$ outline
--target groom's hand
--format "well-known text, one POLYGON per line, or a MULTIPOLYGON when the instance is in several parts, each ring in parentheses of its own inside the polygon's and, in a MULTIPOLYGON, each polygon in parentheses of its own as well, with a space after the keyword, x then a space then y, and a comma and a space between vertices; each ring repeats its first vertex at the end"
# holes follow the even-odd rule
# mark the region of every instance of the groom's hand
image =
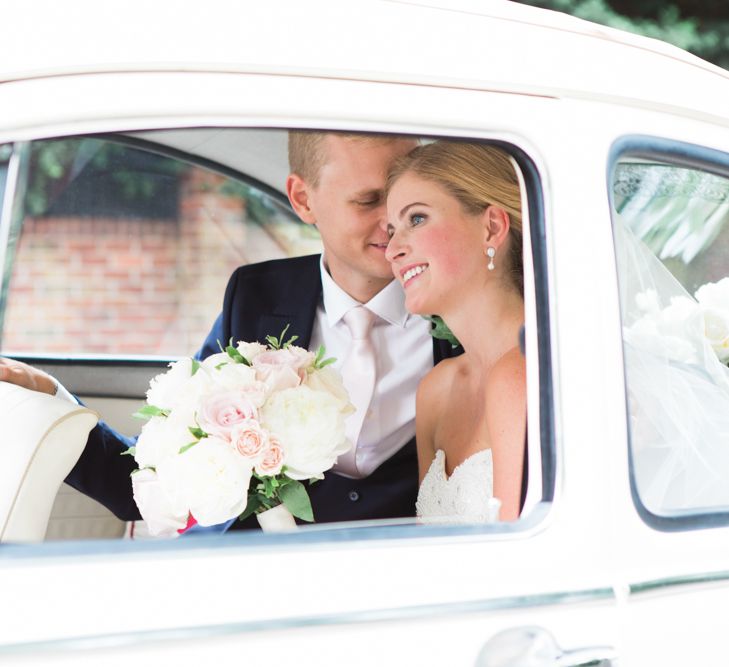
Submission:
POLYGON ((57 386, 55 381, 46 373, 24 363, 16 360, 0 357, 0 381, 8 382, 28 389, 45 393, 52 395, 56 394, 57 386))

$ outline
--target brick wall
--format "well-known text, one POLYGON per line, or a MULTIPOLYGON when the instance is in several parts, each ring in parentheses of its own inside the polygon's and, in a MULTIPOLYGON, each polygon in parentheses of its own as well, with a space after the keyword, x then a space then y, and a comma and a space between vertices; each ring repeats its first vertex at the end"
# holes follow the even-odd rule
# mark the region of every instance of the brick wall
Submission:
POLYGON ((231 272, 240 264, 287 255, 281 244, 260 226, 246 217, 245 202, 241 197, 220 193, 223 177, 193 167, 182 176, 178 218, 171 220, 116 219, 83 217, 25 219, 12 275, 2 345, 3 352, 54 353, 88 353, 183 355, 196 351, 221 307, 224 289, 231 272))

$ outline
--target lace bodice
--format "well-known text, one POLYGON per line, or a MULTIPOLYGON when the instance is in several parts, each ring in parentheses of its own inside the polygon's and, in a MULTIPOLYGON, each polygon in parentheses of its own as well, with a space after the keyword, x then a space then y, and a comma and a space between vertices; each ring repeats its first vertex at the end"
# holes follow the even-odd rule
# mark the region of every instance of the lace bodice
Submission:
POLYGON ((498 502, 493 497, 493 470, 491 450, 487 449, 477 452, 466 459, 456 467, 449 478, 446 473, 446 465, 445 452, 439 448, 420 486, 416 506, 416 513, 421 522, 434 523, 484 523, 497 520, 498 502))

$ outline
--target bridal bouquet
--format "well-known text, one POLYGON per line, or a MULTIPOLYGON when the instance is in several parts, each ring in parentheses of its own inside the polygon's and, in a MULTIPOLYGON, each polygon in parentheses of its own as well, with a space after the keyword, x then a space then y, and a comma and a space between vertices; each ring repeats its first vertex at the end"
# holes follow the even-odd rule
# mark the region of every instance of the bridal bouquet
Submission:
POLYGON ((173 536, 195 523, 205 526, 218 524, 238 516, 242 518, 283 504, 292 515, 312 522, 314 517, 303 481, 319 479, 351 445, 345 435, 344 420, 353 410, 338 372, 328 366, 334 359, 325 359, 323 347, 316 354, 293 345, 296 336, 284 342, 285 330, 279 338, 267 337, 268 345, 240 342, 200 362, 190 357, 170 364, 170 370, 151 381, 146 404, 135 416, 147 419, 135 447, 129 450, 139 467, 132 475, 134 499, 152 534, 173 536))
POLYGON ((657 292, 651 288, 636 295, 636 304, 642 315, 625 332, 627 341, 643 349, 655 349, 657 340, 669 358, 684 363, 697 363, 702 357, 701 343, 706 340, 722 364, 729 365, 729 277, 714 283, 706 283, 697 289, 693 299, 688 296, 673 296, 668 305, 661 307, 657 292))

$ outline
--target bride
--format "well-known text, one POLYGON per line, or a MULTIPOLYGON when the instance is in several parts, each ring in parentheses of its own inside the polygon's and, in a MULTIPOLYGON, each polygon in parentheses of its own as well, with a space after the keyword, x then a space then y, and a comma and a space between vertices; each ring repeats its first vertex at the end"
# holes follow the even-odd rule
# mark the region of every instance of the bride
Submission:
POLYGON ((482 522, 489 520, 494 497, 501 501, 500 521, 518 518, 526 425, 526 371, 518 340, 524 321, 520 193, 516 174, 508 155, 496 147, 473 143, 439 141, 418 147, 394 165, 388 178, 387 214, 390 239, 386 254, 395 276, 404 286, 407 310, 415 314, 440 316, 464 347, 464 355, 440 362, 422 381, 417 392, 416 423, 420 486, 416 513, 425 521, 482 522))

